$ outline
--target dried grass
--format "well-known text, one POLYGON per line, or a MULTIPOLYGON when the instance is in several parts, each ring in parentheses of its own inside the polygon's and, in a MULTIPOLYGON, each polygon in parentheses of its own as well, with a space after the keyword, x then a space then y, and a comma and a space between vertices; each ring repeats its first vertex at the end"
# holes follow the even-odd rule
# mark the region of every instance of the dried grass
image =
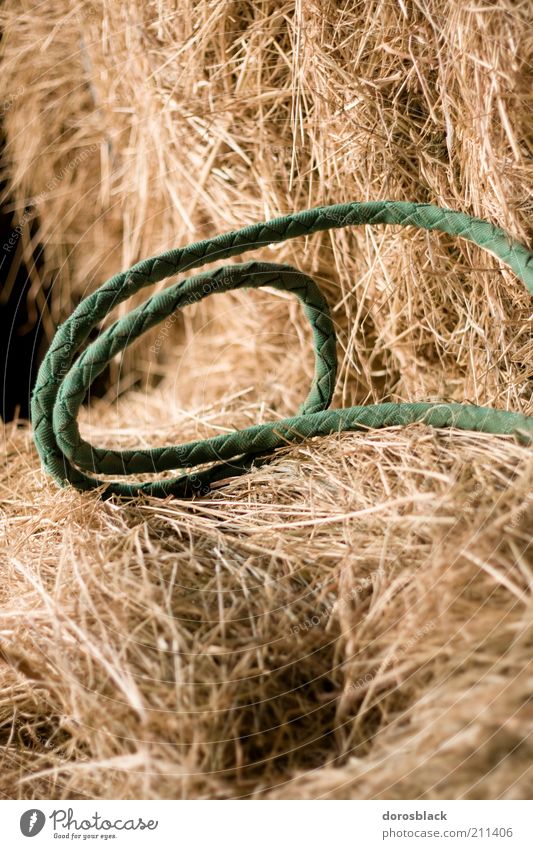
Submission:
MULTIPOLYGON (((2 593, 1 792, 6 796, 71 797, 528 797, 532 793, 531 694, 532 452, 503 438, 431 432, 421 427, 319 440, 280 453, 272 463, 195 504, 147 501, 123 505, 56 488, 42 476, 26 427, 7 428, 1 487, 5 526, 2 593)), ((45 258, 44 277, 52 276, 47 328, 111 273, 157 250, 305 206, 355 199, 393 198, 435 202, 489 218, 532 243, 531 4, 500 1, 477 9, 460 2, 217 2, 99 0, 86 4, 7 0, 0 12, 8 184, 30 253, 29 222, 35 214, 45 258)), ((341 372, 335 404, 411 398, 468 400, 532 413, 533 344, 528 299, 517 280, 488 256, 456 240, 392 228, 319 234, 257 255, 290 261, 316 278, 328 294, 339 332, 341 372)), ((112 393, 85 413, 84 427, 96 441, 132 445, 167 442, 290 414, 305 395, 312 368, 309 340, 297 306, 278 293, 257 292, 219 296, 189 310, 154 353, 140 344, 116 372, 121 391, 136 385, 116 406, 112 393)), ((44 307, 43 284, 33 271, 35 304, 44 307)))

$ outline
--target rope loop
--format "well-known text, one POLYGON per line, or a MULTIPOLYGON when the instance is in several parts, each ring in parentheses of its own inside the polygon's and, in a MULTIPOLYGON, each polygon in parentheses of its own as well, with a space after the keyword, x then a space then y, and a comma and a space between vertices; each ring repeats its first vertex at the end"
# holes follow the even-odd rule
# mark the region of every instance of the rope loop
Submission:
POLYGON ((211 483, 246 471, 255 460, 280 446, 331 433, 409 424, 418 420, 434 427, 449 427, 501 434, 513 434, 525 443, 533 443, 533 418, 519 413, 453 403, 385 403, 334 410, 328 409, 334 391, 337 366, 335 332, 325 298, 313 279, 289 265, 258 261, 226 265, 194 275, 154 295, 104 331, 80 353, 90 333, 116 306, 142 288, 181 272, 244 253, 264 245, 330 229, 363 224, 397 224, 441 231, 462 237, 489 251, 509 266, 533 295, 533 254, 498 228, 483 220, 427 204, 381 201, 365 203, 349 203, 306 210, 208 239, 152 257, 115 276, 82 301, 67 321, 58 329, 40 369, 32 399, 32 418, 35 443, 45 469, 61 486, 70 484, 83 491, 101 486, 103 494, 133 497, 138 495, 190 497, 208 492, 211 483), (310 393, 295 417, 251 427, 212 438, 157 448, 119 451, 92 445, 82 438, 77 422, 78 412, 94 380, 114 356, 127 348, 135 339, 186 306, 218 292, 267 286, 290 292, 300 299, 313 332, 315 371, 310 393), (186 472, 175 477, 145 482, 101 479, 98 475, 126 477, 139 474, 158 473, 172 469, 186 472))

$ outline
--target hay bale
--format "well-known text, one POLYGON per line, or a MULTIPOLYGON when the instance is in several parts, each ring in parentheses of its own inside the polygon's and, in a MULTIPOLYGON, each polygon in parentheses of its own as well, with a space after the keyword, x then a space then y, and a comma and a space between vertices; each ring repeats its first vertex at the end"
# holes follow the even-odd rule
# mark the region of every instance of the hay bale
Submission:
MULTIPOLYGON (((11 427, 2 484, 6 497, 7 561, 2 603, 4 764, 0 785, 3 794, 39 797, 343 797, 370 798, 529 797, 531 793, 531 579, 532 453, 505 438, 430 431, 423 427, 328 438, 280 453, 272 464, 193 504, 173 500, 136 502, 122 506, 70 490, 58 493, 39 473, 28 429, 11 427)), ((149 402, 154 419, 161 415, 167 400, 156 393, 149 402)), ((137 399, 125 413, 137 411, 137 399)))
MULTIPOLYGON (((432 202, 488 218, 522 240, 531 239, 531 110, 529 10, 500 0, 490 10, 474 11, 458 2, 401 5, 381 0, 338 7, 327 0, 307 4, 231 2, 155 3, 96 0, 88 6, 55 0, 46 6, 8 0, 0 14, 4 30, 0 103, 18 92, 5 115, 10 186, 20 219, 38 215, 46 263, 44 274, 54 278, 51 301, 54 321, 71 311, 72 303, 111 274, 158 250, 319 203, 386 198, 432 202), (31 198, 33 213, 23 213, 31 198)), ((516 323, 529 302, 519 283, 487 255, 456 240, 392 228, 322 234, 275 250, 277 255, 316 276, 328 292, 345 347, 341 377, 345 402, 355 395, 407 397, 469 397, 472 401, 519 404, 531 358, 530 340, 516 323)), ((141 350, 127 367, 142 373, 149 367, 141 350)), ((266 327, 259 308, 253 327, 259 333, 266 327)))
MULTIPOLYGON (((7 428, 2 482, 7 540, 1 615, 4 659, 2 674, 3 794, 27 797, 339 797, 380 798, 528 797, 531 793, 530 705, 532 453, 505 438, 429 431, 422 427, 322 439, 279 453, 273 462, 199 502, 101 503, 95 495, 57 490, 41 473, 27 427, 7 428)), ((531 240, 530 10, 502 1, 477 12, 459 2, 307 4, 95 0, 90 6, 55 0, 44 6, 7 0, 2 8, 0 99, 5 108, 7 176, 25 240, 32 215, 37 219, 47 275, 52 275, 49 329, 108 275, 157 250, 306 206, 357 199, 393 198, 437 203, 489 218, 526 242, 531 240)), ((341 370, 335 404, 416 398, 466 400, 532 413, 530 301, 515 278, 487 255, 455 239, 390 228, 316 235, 275 249, 276 255, 316 277, 328 295, 339 333, 341 370)), ((305 395, 312 367, 309 339, 299 309, 283 294, 255 292, 217 296, 191 309, 159 345, 137 346, 120 370, 123 389, 155 375, 163 381, 155 391, 132 390, 116 407, 105 399, 84 412, 84 427, 95 442, 121 445, 162 444, 290 414, 305 395)), ((34 297, 44 300, 36 279, 34 297)))

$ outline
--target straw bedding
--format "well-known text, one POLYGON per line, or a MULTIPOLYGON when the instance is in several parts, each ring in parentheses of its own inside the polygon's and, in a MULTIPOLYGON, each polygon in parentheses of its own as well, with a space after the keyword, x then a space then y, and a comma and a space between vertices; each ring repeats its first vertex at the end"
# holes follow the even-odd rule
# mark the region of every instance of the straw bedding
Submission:
MULTIPOLYGON (((57 488, 41 473, 26 423, 5 427, 1 491, 4 531, 1 615, 0 790, 7 797, 522 798, 533 792, 531 724, 533 458, 530 450, 503 437, 430 431, 422 426, 320 439, 278 453, 273 462, 195 502, 142 500, 124 504, 57 488)), ((74 3, 7 0, 0 13, 3 30, 0 84, 6 140, 6 177, 28 257, 37 242, 44 247, 44 275, 33 280, 32 297, 49 333, 88 289, 147 254, 275 215, 322 203, 385 198, 438 203, 488 218, 531 246, 533 237, 532 32, 530 4, 500 2, 477 9, 458 2, 189 2, 182 0, 74 3)), ((385 400, 462 400, 533 413, 531 302, 514 276, 483 252, 444 236, 383 227, 321 234, 257 255, 294 264, 314 277, 327 293, 339 335, 338 405, 385 400)), ((297 303, 277 292, 244 292, 213 296, 157 330, 112 370, 109 392, 83 412, 83 428, 93 442, 132 447, 176 442, 291 414, 305 397, 312 370, 310 339, 297 303)))

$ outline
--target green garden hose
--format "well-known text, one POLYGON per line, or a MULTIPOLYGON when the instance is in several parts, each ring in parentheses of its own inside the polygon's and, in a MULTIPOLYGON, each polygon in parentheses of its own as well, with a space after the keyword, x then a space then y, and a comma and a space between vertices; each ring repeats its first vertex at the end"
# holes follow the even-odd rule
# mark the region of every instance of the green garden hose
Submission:
POLYGON ((81 490, 102 487, 102 493, 131 497, 139 495, 187 497, 208 492, 211 483, 246 470, 255 459, 279 447, 320 435, 421 422, 434 427, 449 427, 499 434, 512 434, 525 443, 533 443, 533 416, 457 403, 384 403, 328 411, 335 384, 336 370, 335 334, 326 301, 312 279, 288 265, 262 262, 228 265, 196 275, 155 295, 105 330, 76 358, 90 332, 114 307, 144 287, 181 272, 250 251, 258 247, 325 230, 363 224, 393 224, 436 230, 464 238, 489 251, 509 266, 533 295, 533 254, 492 224, 465 214, 427 204, 387 201, 347 203, 305 210, 175 249, 142 261, 114 277, 81 302, 69 319, 58 329, 40 369, 32 400, 32 417, 35 442, 46 471, 61 485, 71 484, 81 490), (211 438, 175 446, 117 451, 91 445, 82 439, 75 419, 91 384, 115 355, 129 346, 137 337, 185 306, 212 294, 239 288, 269 286, 291 292, 300 298, 314 334, 315 372, 311 391, 296 417, 252 427, 211 438), (125 476, 183 470, 178 477, 145 482, 102 479, 97 476, 125 476))

